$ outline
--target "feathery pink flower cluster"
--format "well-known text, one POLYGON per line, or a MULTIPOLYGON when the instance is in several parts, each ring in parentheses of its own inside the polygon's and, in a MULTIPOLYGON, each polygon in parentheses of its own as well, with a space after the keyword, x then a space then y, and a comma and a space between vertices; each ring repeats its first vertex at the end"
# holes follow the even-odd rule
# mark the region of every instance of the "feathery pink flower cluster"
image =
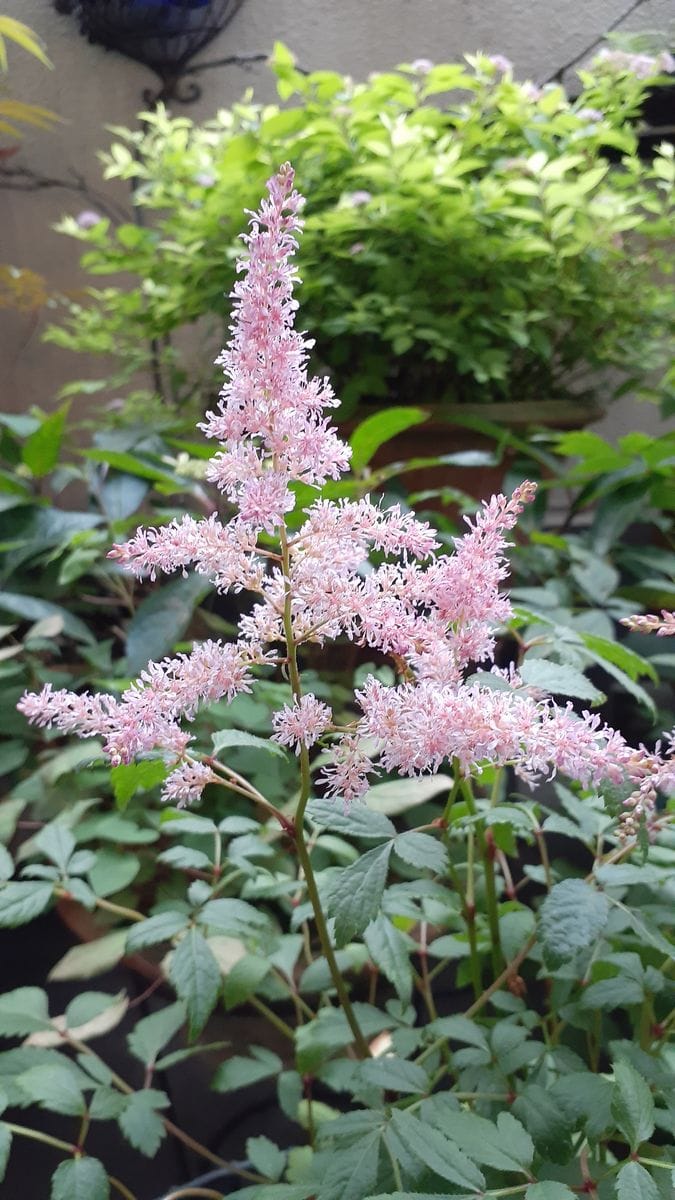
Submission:
POLYGON ((330 708, 311 693, 296 696, 273 717, 273 739, 300 754, 325 737, 330 749, 322 775, 325 792, 348 802, 365 794, 370 776, 381 769, 407 776, 437 770, 444 760, 454 758, 466 774, 486 763, 512 764, 527 781, 559 771, 583 783, 635 781, 633 814, 654 805, 655 788, 671 770, 662 760, 631 748, 593 714, 577 715, 525 690, 515 676, 507 692, 465 681, 469 665, 490 660, 495 628, 511 616, 510 600, 499 590, 506 576, 507 536, 536 489, 529 483, 485 503, 450 556, 442 554, 430 527, 396 505, 384 509, 370 499, 312 502, 290 529, 286 517, 295 507, 294 482, 318 487, 347 470, 350 452, 324 414, 337 404, 328 380, 307 377, 307 357, 312 343, 295 329, 294 256, 302 199, 293 188, 293 170, 286 164, 269 182, 269 196, 250 221, 243 278, 235 284, 232 337, 220 360, 226 378, 217 411, 208 413, 202 429, 220 443, 207 474, 239 509, 226 525, 215 514, 199 522, 188 516, 158 529, 142 529, 110 555, 139 577, 192 568, 222 590, 246 590, 258 595, 233 642, 206 641, 187 654, 151 664, 121 698, 51 690, 24 696, 19 706, 31 722, 86 737, 99 736, 112 763, 128 762, 136 755, 159 750, 174 765, 163 794, 178 804, 193 802, 215 777, 209 762, 197 759, 184 726, 202 705, 252 689, 252 669, 286 663, 288 629, 296 646, 342 636, 392 656, 402 681, 387 687, 371 676, 354 696, 361 713, 346 730, 334 728, 330 708), (379 554, 378 566, 368 560, 372 550, 379 554))
POLYGON ((664 609, 659 616, 655 614, 634 615, 626 618, 622 618, 621 623, 633 631, 644 633, 654 633, 658 636, 675 636, 675 613, 664 609))

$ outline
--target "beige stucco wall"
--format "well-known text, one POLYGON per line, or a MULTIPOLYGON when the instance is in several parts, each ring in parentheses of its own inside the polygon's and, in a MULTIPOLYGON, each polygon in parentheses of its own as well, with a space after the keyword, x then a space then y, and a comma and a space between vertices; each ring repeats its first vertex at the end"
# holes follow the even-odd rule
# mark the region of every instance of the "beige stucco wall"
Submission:
MULTIPOLYGON (((246 0, 230 24, 201 54, 203 60, 269 51, 275 38, 286 42, 306 68, 334 67, 358 76, 418 57, 446 60, 476 49, 508 55, 520 76, 544 81, 591 46, 628 8, 627 0, 467 0, 277 0, 246 0)), ((144 88, 153 86, 154 76, 140 65, 88 43, 78 34, 75 18, 57 15, 49 0, 0 0, 0 10, 29 24, 45 42, 56 69, 47 71, 14 47, 10 49, 10 80, 14 94, 58 112, 64 121, 54 133, 27 132, 20 155, 5 165, 23 164, 42 176, 83 178, 90 187, 127 206, 129 197, 121 186, 101 183, 96 151, 110 141, 105 125, 133 125, 144 88)), ((40 272, 59 288, 75 291, 84 281, 77 262, 79 245, 49 229, 63 212, 76 213, 97 204, 73 191, 54 189, 11 193, 0 186, 0 260, 40 272)), ((0 407, 21 411, 34 402, 49 408, 64 381, 90 373, 83 358, 41 343, 40 336, 47 317, 0 311, 4 368, 0 385, 0 407)), ((187 110, 192 118, 207 117, 219 106, 234 101, 248 84, 270 99, 273 91, 263 66, 244 71, 236 66, 201 74, 202 99, 187 110)), ((664 28, 673 18, 672 0, 646 0, 622 28, 664 28)), ((626 402, 614 409, 609 428, 618 433, 635 426, 653 426, 654 410, 626 402)), ((99 374, 100 362, 93 365, 91 374, 99 374)))

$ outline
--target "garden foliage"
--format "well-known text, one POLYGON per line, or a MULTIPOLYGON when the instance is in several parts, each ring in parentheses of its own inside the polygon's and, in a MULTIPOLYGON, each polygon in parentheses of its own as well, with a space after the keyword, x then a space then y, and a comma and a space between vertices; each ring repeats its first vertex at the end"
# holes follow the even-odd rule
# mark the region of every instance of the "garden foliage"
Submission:
MULTIPOLYGON (((671 759, 629 744, 592 714, 547 699, 544 693, 598 700, 577 690, 590 660, 581 649, 577 669, 540 656, 538 638, 523 639, 518 669, 490 670, 496 627, 520 622, 504 592, 506 539, 535 490, 529 483, 484 505, 450 555, 441 554, 431 527, 400 506, 316 494, 328 478, 341 476, 350 454, 323 414, 335 401, 328 381, 306 377, 306 339, 294 330, 293 256, 300 204, 289 168, 282 168, 250 229, 246 273, 236 286, 233 337, 221 360, 227 378, 219 409, 206 415, 205 432, 222 444, 206 470, 234 507, 230 519, 181 517, 138 532, 113 550, 107 582, 174 571, 248 600, 229 640, 213 638, 149 666, 128 690, 72 691, 51 673, 18 706, 35 724, 90 738, 75 753, 96 763, 87 779, 95 790, 102 751, 111 762, 116 809, 105 811, 88 797, 65 807, 1 860, 0 924, 19 927, 66 898, 111 922, 104 937, 67 953, 52 978, 91 978, 126 953, 152 955, 172 1001, 136 1023, 127 1041, 136 1066, 129 1080, 112 1073, 91 1043, 128 1013, 127 997, 86 990, 62 1014, 51 1011, 43 988, 23 988, 0 996, 0 1034, 25 1041, 0 1055, 0 1089, 13 1109, 35 1105, 73 1117, 73 1142, 40 1134, 10 1113, 0 1125, 3 1161, 14 1137, 40 1136, 64 1155, 52 1181, 52 1198, 132 1196, 122 1170, 86 1153, 91 1122, 115 1120, 132 1147, 152 1156, 167 1133, 181 1139, 156 1076, 206 1048, 207 1022, 216 1006, 252 1005, 288 1044, 283 1056, 262 1043, 224 1058, 212 1082, 220 1095, 269 1080, 282 1111, 297 1125, 297 1144, 288 1150, 262 1135, 248 1140, 240 1195, 255 1200, 400 1200, 521 1195, 527 1200, 627 1200, 673 1196, 675 1087, 668 1037, 673 1024, 671 759), (358 667, 355 691, 332 687, 313 671, 326 642, 345 637, 382 665, 358 667), (149 906, 132 899, 136 880, 155 881, 168 871, 149 906), (161 782, 172 806, 157 811, 143 795, 161 782), (553 771, 554 790, 529 790, 553 771), (200 811, 182 810, 204 792, 200 811)), ((7 842, 21 814, 70 768, 46 749, 45 770, 19 783, 2 812, 7 842)), ((28 470, 50 469, 37 425, 8 428, 28 470)), ((596 651, 639 676, 644 660, 596 635, 596 651)), ((39 678, 42 628, 27 649, 39 678)))
POLYGON ((147 384, 167 402, 194 402, 193 411, 204 411, 217 385, 208 364, 225 337, 222 297, 234 280, 240 212, 254 207, 268 175, 284 158, 292 160, 307 201, 300 299, 306 324, 317 340, 316 364, 329 370, 347 416, 360 401, 477 403, 580 399, 591 414, 620 387, 635 386, 672 405, 668 346, 673 328, 673 293, 667 277, 675 168, 672 147, 664 143, 649 164, 638 157, 639 110, 660 62, 639 79, 627 64, 601 60, 582 76, 582 91, 572 102, 559 84, 540 88, 515 80, 506 60, 477 55, 460 64, 413 63, 357 83, 333 70, 303 73, 285 47, 277 46, 271 61, 282 105, 257 103, 251 94, 201 126, 161 109, 143 114, 140 129, 114 129, 116 140, 103 158, 106 177, 131 183, 135 208, 149 220, 116 225, 89 212, 63 220, 60 229, 84 244, 83 266, 103 283, 67 303, 68 311, 47 336, 68 349, 114 357, 115 373, 73 385, 68 389, 128 395, 147 384))

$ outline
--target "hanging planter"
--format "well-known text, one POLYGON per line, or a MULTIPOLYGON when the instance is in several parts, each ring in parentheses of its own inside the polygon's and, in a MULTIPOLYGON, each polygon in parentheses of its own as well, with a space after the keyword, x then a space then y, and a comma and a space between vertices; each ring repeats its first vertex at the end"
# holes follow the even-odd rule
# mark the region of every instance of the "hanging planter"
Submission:
POLYGON ((191 59, 227 25, 241 5, 242 0, 54 0, 58 12, 73 15, 78 19, 80 31, 90 42, 103 45, 147 66, 157 74, 162 82, 161 92, 152 98, 156 101, 177 98, 184 101, 197 100, 201 89, 191 80, 186 90, 179 91, 179 84, 191 59))

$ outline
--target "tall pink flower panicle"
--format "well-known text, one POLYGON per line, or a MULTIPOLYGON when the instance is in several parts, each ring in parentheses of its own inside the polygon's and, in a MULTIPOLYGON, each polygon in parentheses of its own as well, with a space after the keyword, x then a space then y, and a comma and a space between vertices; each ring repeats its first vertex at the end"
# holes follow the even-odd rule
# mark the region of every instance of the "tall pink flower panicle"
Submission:
MULTIPOLYGON (((400 681, 387 687, 371 675, 354 695, 355 720, 336 728, 329 707, 311 693, 296 693, 273 717, 273 740, 301 755, 323 738, 328 758, 319 775, 325 793, 348 803, 366 794, 370 778, 383 770, 408 777, 435 770, 451 757, 464 773, 479 772, 484 764, 510 765, 528 782, 560 772, 590 787, 605 781, 631 785, 624 830, 630 832, 653 813, 658 790, 675 781, 671 746, 666 755, 633 749, 595 715, 564 709, 524 687, 516 673, 501 676, 506 691, 469 679, 471 664, 491 661, 495 629, 510 618, 512 609, 505 593, 507 537, 536 490, 530 482, 485 502, 450 555, 442 554, 431 527, 396 504, 385 508, 370 499, 329 501, 318 496, 288 528, 285 518, 295 505, 294 482, 318 487, 347 469, 350 453, 324 414, 338 404, 327 380, 307 378, 307 359, 312 343, 295 329, 294 266, 302 200, 293 187, 293 172, 287 164, 269 182, 269 194, 251 219, 241 277, 235 285, 231 338, 219 361, 226 377, 216 412, 207 413, 202 429, 219 444, 207 472, 239 510, 226 524, 214 514, 200 521, 188 516, 159 528, 141 529, 109 556, 139 578, 192 569, 222 591, 248 591, 255 597, 232 642, 205 641, 186 653, 151 664, 122 696, 77 694, 46 685, 39 694, 26 694, 18 706, 32 723, 85 737, 100 737, 111 763, 129 762, 136 755, 159 751, 172 766, 163 795, 180 806, 197 800, 206 784, 220 780, 210 759, 199 760, 186 727, 201 706, 251 690, 257 669, 285 667, 293 649, 342 637, 391 657, 400 681)), ((636 619, 638 626, 673 633, 672 613, 636 619)))
POLYGON ((245 277, 235 284, 232 339, 218 360, 226 377, 217 413, 208 413, 201 427, 207 435, 227 444, 212 460, 207 477, 218 485, 239 508, 243 522, 272 533, 295 504, 289 485, 296 480, 318 486, 347 470, 350 452, 322 413, 338 404, 327 379, 307 379, 306 362, 312 343, 293 328, 297 303, 293 297, 293 287, 298 278, 291 262, 297 246, 295 235, 302 227, 298 215, 304 199, 293 189, 293 171, 288 163, 269 182, 269 195, 251 221, 249 234, 242 235, 248 249, 247 259, 238 265, 246 271, 245 277))
POLYGON ((658 636, 675 636, 675 613, 664 609, 660 615, 653 614, 635 615, 621 619, 621 623, 633 631, 644 633, 654 633, 658 636))

